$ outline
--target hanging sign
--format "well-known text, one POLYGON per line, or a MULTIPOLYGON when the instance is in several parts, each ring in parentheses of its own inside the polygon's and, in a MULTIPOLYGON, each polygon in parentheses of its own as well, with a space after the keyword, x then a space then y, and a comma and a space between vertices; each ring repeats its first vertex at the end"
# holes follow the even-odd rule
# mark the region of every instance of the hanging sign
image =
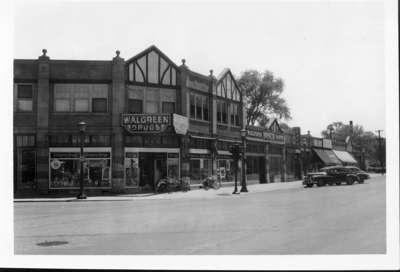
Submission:
POLYGON ((187 117, 181 115, 175 114, 173 114, 173 126, 175 130, 176 134, 186 135, 189 125, 189 121, 187 117))
POLYGON ((125 128, 128 132, 133 133, 158 133, 166 131, 168 127, 172 126, 171 115, 169 114, 121 114, 121 126, 125 128))

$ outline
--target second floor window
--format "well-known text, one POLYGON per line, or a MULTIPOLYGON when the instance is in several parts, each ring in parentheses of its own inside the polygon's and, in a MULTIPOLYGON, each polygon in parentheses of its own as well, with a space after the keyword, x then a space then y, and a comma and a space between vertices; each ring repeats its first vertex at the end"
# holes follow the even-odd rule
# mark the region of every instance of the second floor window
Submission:
POLYGON ((128 113, 143 113, 143 101, 140 99, 128 99, 128 113))
POLYGON ((238 104, 231 104, 230 107, 231 110, 230 115, 230 121, 232 126, 240 126, 239 114, 239 110, 238 104))
POLYGON ((54 112, 96 112, 103 113, 108 111, 108 85, 104 84, 54 84, 54 112))
POLYGON ((18 85, 17 86, 17 103, 16 108, 17 106, 17 111, 22 112, 31 112, 33 109, 33 88, 31 84, 20 84, 18 85))
POLYGON ((227 103, 223 101, 219 100, 217 102, 217 122, 220 123, 227 124, 228 122, 227 115, 228 117, 227 107, 227 103))
POLYGON ((173 102, 162 102, 162 113, 167 113, 171 114, 175 112, 175 103, 173 102))
POLYGON ((209 102, 208 97, 201 95, 190 94, 190 118, 199 120, 203 120, 208 121, 209 119, 209 102))

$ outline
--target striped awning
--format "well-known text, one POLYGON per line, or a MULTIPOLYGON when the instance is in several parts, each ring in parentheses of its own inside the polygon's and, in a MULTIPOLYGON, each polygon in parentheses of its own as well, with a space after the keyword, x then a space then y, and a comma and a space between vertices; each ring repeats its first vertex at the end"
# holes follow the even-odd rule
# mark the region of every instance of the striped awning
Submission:
POLYGON ((339 159, 341 161, 344 163, 357 164, 357 162, 351 154, 346 151, 333 150, 334 153, 339 159))

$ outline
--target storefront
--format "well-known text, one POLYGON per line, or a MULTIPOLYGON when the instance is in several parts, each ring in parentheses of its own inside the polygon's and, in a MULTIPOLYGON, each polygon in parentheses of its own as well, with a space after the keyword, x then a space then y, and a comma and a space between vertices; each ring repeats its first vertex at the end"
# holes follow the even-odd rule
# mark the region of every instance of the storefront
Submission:
MULTIPOLYGON (((78 189, 80 180, 80 148, 74 147, 50 147, 49 152, 49 189, 78 189)), ((84 148, 83 175, 84 186, 89 189, 108 189, 112 187, 111 174, 111 147, 106 148, 98 147, 84 148)))
POLYGON ((131 189, 139 189, 139 191, 154 191, 158 183, 161 179, 170 178, 176 180, 180 180, 181 176, 181 158, 180 137, 177 133, 186 134, 187 128, 186 120, 180 116, 173 114, 123 114, 121 117, 121 125, 126 131, 125 137, 124 160, 124 188, 131 189))
POLYGON ((265 158, 265 143, 260 142, 248 141, 247 145, 246 154, 246 170, 247 178, 248 182, 255 181, 258 183, 266 183, 265 166, 266 165, 265 158))
POLYGON ((125 170, 124 172, 125 188, 137 188, 143 191, 153 191, 160 179, 169 178, 179 180, 180 178, 180 148, 145 148, 125 147, 125 170))

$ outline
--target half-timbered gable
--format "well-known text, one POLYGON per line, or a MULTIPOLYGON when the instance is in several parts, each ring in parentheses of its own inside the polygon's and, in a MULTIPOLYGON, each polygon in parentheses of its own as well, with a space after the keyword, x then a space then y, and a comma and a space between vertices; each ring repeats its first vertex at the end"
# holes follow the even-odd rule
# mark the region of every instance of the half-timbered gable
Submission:
POLYGON ((155 46, 152 46, 135 56, 130 59, 126 61, 128 72, 128 82, 133 84, 146 85, 156 85, 174 87, 179 85, 178 74, 178 66, 172 61, 163 53, 155 46))

